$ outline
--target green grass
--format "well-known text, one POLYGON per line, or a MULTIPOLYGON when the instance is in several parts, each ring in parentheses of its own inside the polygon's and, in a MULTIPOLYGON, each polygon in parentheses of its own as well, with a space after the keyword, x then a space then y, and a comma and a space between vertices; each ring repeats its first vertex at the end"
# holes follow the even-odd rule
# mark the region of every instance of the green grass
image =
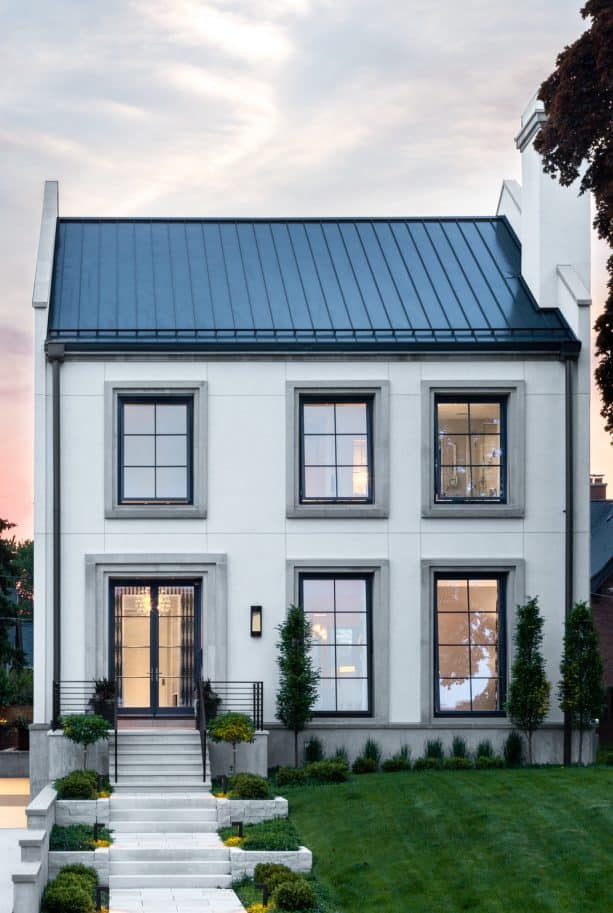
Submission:
POLYGON ((611 909, 610 877, 613 842, 613 768, 598 767, 586 769, 570 768, 377 774, 337 785, 286 788, 291 817, 299 832, 301 841, 314 852, 314 871, 342 913, 365 910, 392 913, 600 913, 611 909))

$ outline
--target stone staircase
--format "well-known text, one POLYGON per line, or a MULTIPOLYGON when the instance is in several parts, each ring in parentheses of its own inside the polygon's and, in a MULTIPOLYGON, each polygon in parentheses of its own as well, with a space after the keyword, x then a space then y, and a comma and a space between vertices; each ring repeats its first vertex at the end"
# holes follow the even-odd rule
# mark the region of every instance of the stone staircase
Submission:
POLYGON ((228 888, 231 883, 229 850, 224 846, 217 834, 217 808, 215 798, 207 793, 177 793, 170 794, 113 794, 111 801, 110 825, 114 839, 110 852, 110 889, 162 889, 228 888))
POLYGON ((119 729, 117 749, 117 782, 115 782, 115 762, 114 741, 112 736, 109 748, 111 781, 117 792, 193 792, 210 790, 210 768, 207 757, 206 779, 203 778, 200 734, 194 729, 119 729))

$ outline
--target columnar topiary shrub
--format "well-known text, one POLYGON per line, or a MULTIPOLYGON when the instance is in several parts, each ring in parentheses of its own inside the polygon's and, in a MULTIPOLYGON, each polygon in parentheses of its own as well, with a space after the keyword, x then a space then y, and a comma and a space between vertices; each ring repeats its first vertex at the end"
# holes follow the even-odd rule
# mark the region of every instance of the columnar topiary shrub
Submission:
POLYGON ((294 733, 294 766, 298 768, 298 735, 312 718, 312 711, 317 699, 319 674, 314 668, 310 651, 312 640, 310 624, 301 606, 290 605, 285 622, 278 626, 280 637, 278 643, 279 686, 276 703, 276 715, 280 722, 294 733))
POLYGON ((543 620, 539 610, 537 598, 532 598, 524 605, 517 607, 517 622, 515 636, 515 654, 513 662, 506 710, 514 725, 526 735, 528 744, 528 760, 531 765, 533 759, 532 748, 532 736, 542 723, 549 709, 550 684, 546 678, 544 660, 541 652, 543 620))
POLYGON ((232 745, 233 755, 232 771, 236 773, 236 753, 238 744, 244 742, 252 742, 255 732, 255 728, 251 718, 244 714, 232 712, 228 712, 217 716, 210 721, 208 727, 209 737, 215 742, 225 742, 232 745))
POLYGON ((573 608, 566 623, 563 655, 560 668, 561 678, 558 693, 562 710, 570 715, 571 723, 574 728, 579 730, 579 747, 578 762, 582 764, 582 751, 583 733, 593 727, 602 710, 604 702, 603 675, 603 663, 599 652, 597 632, 594 625, 591 607, 584 602, 579 602, 573 608))
POLYGON ((95 714, 76 714, 62 717, 60 721, 64 736, 73 742, 83 747, 83 769, 86 769, 87 753, 88 747, 103 739, 108 739, 108 732, 110 728, 108 721, 95 714))

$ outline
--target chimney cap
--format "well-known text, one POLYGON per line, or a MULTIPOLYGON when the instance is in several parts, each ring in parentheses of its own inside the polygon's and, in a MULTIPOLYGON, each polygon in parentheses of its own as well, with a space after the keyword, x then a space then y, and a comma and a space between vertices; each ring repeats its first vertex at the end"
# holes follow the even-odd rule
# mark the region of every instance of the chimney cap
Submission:
POLYGON ((546 121, 545 107, 543 102, 537 98, 536 92, 526 107, 521 117, 521 129, 515 139, 516 146, 522 153, 526 148, 531 143, 539 129, 541 124, 546 121))

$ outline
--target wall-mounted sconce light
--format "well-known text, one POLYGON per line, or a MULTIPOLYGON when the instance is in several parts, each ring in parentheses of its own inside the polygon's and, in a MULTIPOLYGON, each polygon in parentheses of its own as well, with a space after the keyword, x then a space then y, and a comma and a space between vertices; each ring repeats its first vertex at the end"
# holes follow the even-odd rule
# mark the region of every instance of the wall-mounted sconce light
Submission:
POLYGON ((251 628, 250 632, 252 637, 262 637, 262 606, 257 605, 253 605, 250 607, 251 617, 251 628))

